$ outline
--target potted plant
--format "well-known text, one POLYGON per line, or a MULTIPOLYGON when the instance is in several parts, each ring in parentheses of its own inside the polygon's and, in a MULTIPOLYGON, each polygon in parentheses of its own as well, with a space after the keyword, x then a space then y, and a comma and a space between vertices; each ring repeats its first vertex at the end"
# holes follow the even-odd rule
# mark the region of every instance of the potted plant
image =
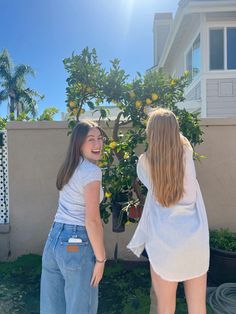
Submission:
POLYGON ((124 232, 125 230, 125 224, 127 221, 127 214, 126 207, 129 202, 129 200, 131 196, 129 192, 129 190, 123 190, 121 191, 115 195, 115 193, 112 198, 111 196, 112 201, 111 205, 112 215, 112 228, 113 232, 118 232, 116 233, 124 232))
POLYGON ((129 221, 134 222, 138 222, 141 217, 143 209, 143 205, 142 205, 138 202, 137 204, 133 203, 129 205, 128 209, 127 213, 128 211, 128 217, 129 221))
POLYGON ((220 229, 216 230, 210 230, 210 263, 209 276, 211 280, 217 284, 221 284, 227 282, 236 282, 236 233, 232 232, 228 229, 220 229))

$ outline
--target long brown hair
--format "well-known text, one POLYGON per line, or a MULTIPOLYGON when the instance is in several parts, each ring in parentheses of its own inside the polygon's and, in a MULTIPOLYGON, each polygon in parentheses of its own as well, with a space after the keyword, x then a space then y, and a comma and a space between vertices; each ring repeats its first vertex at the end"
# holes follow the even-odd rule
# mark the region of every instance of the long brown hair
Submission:
POLYGON ((187 144, 187 140, 180 134, 178 121, 174 113, 169 110, 160 108, 151 113, 146 128, 148 144, 147 157, 150 169, 151 178, 153 193, 157 201, 164 207, 168 207, 177 203, 183 195, 184 191, 183 180, 184 182, 184 160, 183 162, 184 149, 183 145, 187 144))
POLYGON ((101 129, 97 126, 97 124, 92 121, 88 120, 84 120, 77 123, 72 132, 68 149, 66 157, 58 173, 56 182, 56 186, 58 190, 62 190, 63 186, 68 183, 69 180, 72 176, 80 161, 83 157, 81 152, 81 148, 83 144, 90 129, 94 127, 98 128, 101 133, 101 129))

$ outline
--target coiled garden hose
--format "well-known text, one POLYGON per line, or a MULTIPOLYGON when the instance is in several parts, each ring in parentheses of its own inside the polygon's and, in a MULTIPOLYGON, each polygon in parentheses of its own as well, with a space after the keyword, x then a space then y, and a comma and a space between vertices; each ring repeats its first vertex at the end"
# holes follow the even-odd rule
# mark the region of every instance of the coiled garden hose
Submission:
POLYGON ((207 289, 207 300, 214 314, 236 314, 236 283, 224 283, 218 287, 214 287, 210 288, 207 289))

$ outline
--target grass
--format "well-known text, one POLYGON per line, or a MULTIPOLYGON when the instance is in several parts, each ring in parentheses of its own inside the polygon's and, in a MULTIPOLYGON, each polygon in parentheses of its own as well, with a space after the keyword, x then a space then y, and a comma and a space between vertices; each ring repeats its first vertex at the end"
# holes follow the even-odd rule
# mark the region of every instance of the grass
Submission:
MULTIPOLYGON (((99 296, 99 305, 98 314, 148 314, 150 305, 150 278, 148 265, 141 263, 129 263, 120 261, 118 262, 108 262, 103 279, 100 285, 99 296)), ((39 314, 39 286, 41 270, 41 256, 30 254, 18 258, 15 262, 0 262, 0 314, 39 314)), ((183 295, 183 289, 180 284, 177 295, 177 307, 176 314, 187 314, 186 304, 183 295)), ((208 311, 209 314, 212 312, 208 311)))
POLYGON ((0 263, 0 314, 13 314, 17 313, 24 314, 34 314, 39 313, 39 285, 41 270, 41 256, 35 255, 30 254, 19 258, 13 262, 4 262, 0 263))

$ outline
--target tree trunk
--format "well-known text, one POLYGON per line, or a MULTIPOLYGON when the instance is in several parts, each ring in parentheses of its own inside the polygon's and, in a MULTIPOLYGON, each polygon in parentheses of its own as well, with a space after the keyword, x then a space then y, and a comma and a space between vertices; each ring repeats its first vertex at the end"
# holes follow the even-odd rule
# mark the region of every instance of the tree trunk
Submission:
POLYGON ((16 103, 16 117, 19 117, 20 111, 20 106, 19 108, 20 104, 18 103, 16 103))
POLYGON ((13 121, 15 120, 15 113, 14 115, 15 108, 14 103, 14 99, 11 95, 10 98, 10 102, 9 106, 10 112, 10 120, 13 121))

